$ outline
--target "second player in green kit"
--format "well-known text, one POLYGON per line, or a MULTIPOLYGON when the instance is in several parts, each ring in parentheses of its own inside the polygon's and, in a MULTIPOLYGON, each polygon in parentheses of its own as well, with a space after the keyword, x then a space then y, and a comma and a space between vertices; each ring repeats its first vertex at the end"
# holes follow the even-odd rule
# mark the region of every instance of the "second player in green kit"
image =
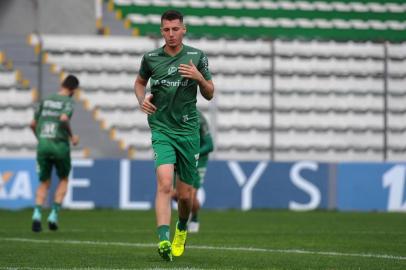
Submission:
POLYGON ((42 229, 41 222, 42 215, 41 211, 50 187, 52 169, 55 168, 60 181, 55 192, 54 199, 51 212, 48 217, 48 225, 50 230, 58 230, 58 215, 62 202, 67 190, 68 178, 71 169, 70 142, 74 145, 78 144, 80 138, 76 135, 73 135, 70 125, 70 119, 73 113, 73 104, 72 97, 79 84, 78 79, 72 75, 68 75, 64 80, 58 93, 49 96, 40 102, 35 113, 34 118, 31 123, 31 127, 38 141, 37 150, 37 167, 40 183, 36 193, 35 206, 32 217, 32 230, 39 233, 42 229))

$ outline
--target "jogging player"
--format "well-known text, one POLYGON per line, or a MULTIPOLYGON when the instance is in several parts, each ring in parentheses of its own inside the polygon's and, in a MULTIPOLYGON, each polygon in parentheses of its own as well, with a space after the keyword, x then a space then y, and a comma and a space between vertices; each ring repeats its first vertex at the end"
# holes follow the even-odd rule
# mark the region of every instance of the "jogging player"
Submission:
POLYGON ((179 11, 169 10, 161 15, 161 33, 165 41, 164 46, 144 54, 141 64, 140 70, 134 85, 135 93, 142 111, 148 114, 148 120, 151 131, 157 179, 157 187, 155 204, 158 238, 159 236, 158 252, 165 260, 172 261, 172 256, 179 256, 183 255, 187 234, 187 223, 192 205, 193 184, 199 179, 197 168, 200 141, 199 134, 199 118, 196 106, 196 99, 198 86, 203 97, 208 100, 212 99, 214 92, 214 87, 209 69, 206 55, 200 50, 183 44, 183 38, 187 30, 183 22, 183 16, 179 11), (170 240, 171 198, 175 165, 177 170, 176 181, 176 188, 178 196, 178 219, 172 244, 170 240), (146 86, 150 79, 151 93, 146 95, 146 86))
POLYGON ((38 141, 37 150, 37 167, 40 183, 36 193, 35 206, 32 217, 32 230, 39 233, 42 229, 41 222, 42 215, 41 210, 48 193, 51 181, 51 173, 54 166, 59 179, 59 183, 54 195, 54 200, 51 211, 47 219, 49 229, 54 231, 58 229, 58 214, 60 210, 62 202, 67 190, 69 172, 71 168, 70 143, 77 145, 79 141, 79 137, 73 134, 70 125, 70 119, 73 113, 73 104, 72 97, 79 84, 78 79, 72 75, 68 75, 64 80, 61 85, 59 92, 51 95, 40 102, 30 126, 34 133, 38 141))

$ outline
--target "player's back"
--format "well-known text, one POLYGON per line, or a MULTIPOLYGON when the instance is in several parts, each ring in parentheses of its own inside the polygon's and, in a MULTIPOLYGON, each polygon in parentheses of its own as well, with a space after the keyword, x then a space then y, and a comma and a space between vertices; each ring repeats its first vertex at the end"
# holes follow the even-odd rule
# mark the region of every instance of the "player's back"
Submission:
POLYGON ((69 135, 60 118, 62 114, 66 114, 70 118, 73 112, 73 106, 71 97, 61 95, 57 94, 53 94, 43 99, 36 111, 35 116, 37 123, 36 134, 40 143, 53 143, 60 142, 69 143, 69 135))

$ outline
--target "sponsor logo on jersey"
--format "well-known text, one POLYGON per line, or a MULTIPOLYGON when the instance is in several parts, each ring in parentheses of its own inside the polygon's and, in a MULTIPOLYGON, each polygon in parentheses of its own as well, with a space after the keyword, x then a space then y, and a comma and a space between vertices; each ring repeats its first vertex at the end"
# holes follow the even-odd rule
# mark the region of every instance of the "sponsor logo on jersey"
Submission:
POLYGON ((177 71, 177 67, 173 66, 172 66, 170 67, 169 67, 168 71, 168 75, 172 75, 176 73, 177 71))
POLYGON ((160 85, 170 87, 172 87, 187 86, 189 81, 188 79, 184 80, 179 80, 173 81, 162 79, 164 80, 157 80, 153 82, 153 85, 156 86, 160 85))
POLYGON ((158 53, 149 53, 148 56, 158 56, 158 53))
POLYGON ((63 102, 58 101, 46 100, 44 102, 44 106, 45 108, 58 109, 62 109, 63 105, 63 102))
POLYGON ((46 116, 57 117, 60 115, 60 112, 56 111, 48 110, 44 110, 41 112, 41 116, 46 117, 46 116))
POLYGON ((189 116, 187 115, 183 115, 182 118, 183 122, 187 122, 189 120, 189 116))
POLYGON ((199 53, 197 51, 193 51, 191 52, 187 52, 188 55, 195 55, 199 53))

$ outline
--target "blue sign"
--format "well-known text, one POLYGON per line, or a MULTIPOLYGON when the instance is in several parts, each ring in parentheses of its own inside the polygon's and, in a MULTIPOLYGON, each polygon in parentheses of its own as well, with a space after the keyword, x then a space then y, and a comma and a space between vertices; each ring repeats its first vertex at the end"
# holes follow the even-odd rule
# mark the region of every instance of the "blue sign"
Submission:
POLYGON ((337 209, 342 210, 358 210, 369 211, 373 210, 386 211, 406 211, 406 204, 405 200, 406 188, 405 182, 406 168, 406 164, 370 163, 344 163, 338 165, 337 176, 337 209))
POLYGON ((205 180, 204 187, 206 200, 203 207, 210 208, 240 208, 244 210, 248 210, 252 208, 282 208, 298 210, 308 210, 320 208, 327 208, 329 179, 328 178, 328 165, 305 161, 295 163, 253 162, 217 161, 209 163, 205 180))
POLYGON ((38 185, 35 160, 31 159, 0 159, 0 208, 11 209, 18 209, 28 207, 32 207, 35 203, 35 193, 38 185))
MULTIPOLYGON (((317 209, 337 209, 347 211, 355 210, 369 211, 373 210, 386 211, 406 211, 406 164, 370 163, 357 163, 327 164, 310 161, 288 162, 273 162, 265 161, 249 162, 227 161, 209 161, 204 183, 198 194, 202 207, 212 209, 237 209, 248 210, 258 208, 278 208, 302 211, 317 209)), ((63 202, 63 207, 75 209, 111 208, 124 209, 150 209, 154 207, 156 187, 156 175, 153 161, 137 161, 110 159, 85 159, 72 161, 72 169, 69 179, 68 191, 63 202)), ((35 161, 31 159, 0 159, 0 208, 15 209, 35 206, 35 192, 39 184, 35 169, 35 161)), ((51 189, 47 204, 51 205, 54 191, 59 181, 54 172, 51 189)))
MULTIPOLYGON (((327 207, 328 181, 328 165, 314 162, 281 163, 264 162, 210 161, 208 167, 205 182, 199 193, 203 208, 230 208, 248 210, 254 208, 287 208, 297 210, 308 210, 327 207)), ((92 209, 96 207, 127 209, 150 209, 154 207, 156 184, 155 170, 153 161, 136 161, 108 159, 98 160, 73 160, 68 189, 63 203, 64 207, 75 209, 92 209)), ((30 207, 34 205, 34 196, 38 181, 34 169, 34 161, 8 160, 1 165, 12 164, 16 167, 4 167, 3 171, 17 171, 23 175, 28 175, 25 171, 30 173, 25 179, 26 190, 18 189, 20 197, 16 196, 15 188, 12 196, 3 196, 5 200, 0 204, 4 208, 15 208, 30 207)), ((52 179, 51 194, 48 198, 48 205, 52 204, 53 194, 58 183, 58 180, 54 172, 52 179)), ((3 193, 8 195, 15 180, 8 183, 3 193)), ((3 179, 9 175, 4 173, 3 179)), ((19 183, 18 187, 25 187, 19 183)))

